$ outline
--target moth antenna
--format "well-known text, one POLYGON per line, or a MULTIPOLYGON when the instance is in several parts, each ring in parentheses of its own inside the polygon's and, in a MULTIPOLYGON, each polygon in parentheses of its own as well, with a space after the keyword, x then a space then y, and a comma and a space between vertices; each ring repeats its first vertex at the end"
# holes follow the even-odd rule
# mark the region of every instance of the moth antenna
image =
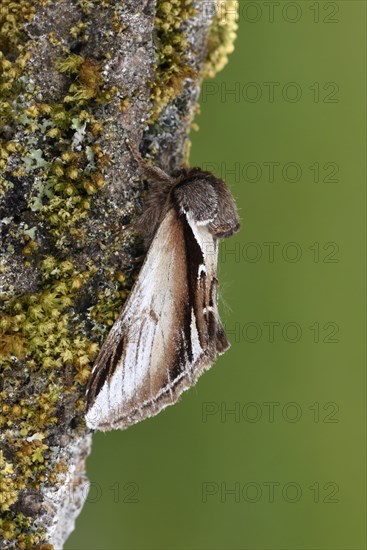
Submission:
POLYGON ((220 302, 223 306, 224 312, 227 313, 232 313, 233 309, 227 300, 226 295, 226 290, 230 285, 225 283, 218 287, 217 296, 218 302, 220 302))
POLYGON ((171 186, 174 180, 167 174, 163 170, 156 166, 151 165, 147 160, 142 157, 138 148, 135 143, 131 142, 126 138, 126 143, 136 162, 137 162, 145 177, 154 183, 163 183, 171 186))

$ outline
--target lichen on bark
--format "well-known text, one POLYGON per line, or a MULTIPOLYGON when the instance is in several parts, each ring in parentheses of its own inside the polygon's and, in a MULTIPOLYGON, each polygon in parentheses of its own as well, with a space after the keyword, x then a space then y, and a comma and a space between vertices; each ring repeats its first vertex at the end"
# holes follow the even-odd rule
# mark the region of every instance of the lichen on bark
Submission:
POLYGON ((1 0, 0 23, 0 216, 1 243, 0 336, 0 543, 2 548, 62 548, 87 495, 88 484, 83 466, 92 441, 84 422, 84 392, 93 361, 102 342, 128 294, 137 273, 143 248, 138 236, 124 227, 140 213, 145 188, 125 143, 126 137, 141 145, 142 150, 166 170, 174 170, 184 162, 188 141, 188 133, 195 111, 201 78, 223 45, 223 33, 213 47, 213 37, 218 27, 218 3, 208 12, 199 0, 142 1, 82 0, 1 0))

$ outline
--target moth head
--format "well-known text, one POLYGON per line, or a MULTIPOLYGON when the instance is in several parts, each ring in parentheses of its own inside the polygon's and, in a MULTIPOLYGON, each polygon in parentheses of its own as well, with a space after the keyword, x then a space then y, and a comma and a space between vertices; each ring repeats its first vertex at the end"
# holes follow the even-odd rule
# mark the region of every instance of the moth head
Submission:
POLYGON ((150 181, 151 187, 143 214, 135 225, 138 230, 145 236, 146 242, 150 243, 160 223, 169 209, 174 206, 180 215, 190 216, 193 221, 199 225, 206 226, 210 233, 217 238, 229 237, 239 229, 240 224, 234 199, 225 182, 212 174, 199 168, 182 168, 176 171, 171 175, 166 174, 161 168, 152 165, 142 158, 138 149, 133 143, 129 143, 129 147, 144 176, 150 181))
POLYGON ((218 238, 225 238, 230 236, 238 230, 240 225, 239 219, 234 199, 225 182, 220 179, 215 177, 212 173, 204 171, 199 168, 193 168, 189 169, 183 169, 174 174, 176 181, 171 193, 173 204, 181 214, 189 215, 199 225, 205 225, 212 234, 218 238))

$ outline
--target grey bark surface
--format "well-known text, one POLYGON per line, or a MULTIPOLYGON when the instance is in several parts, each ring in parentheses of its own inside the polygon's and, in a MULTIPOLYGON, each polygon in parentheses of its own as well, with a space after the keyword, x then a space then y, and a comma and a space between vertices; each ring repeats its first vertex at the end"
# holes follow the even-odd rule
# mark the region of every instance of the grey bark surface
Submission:
MULTIPOLYGON (((199 0, 193 4, 197 12, 184 22, 182 27, 188 43, 187 62, 198 76, 185 78, 180 92, 151 124, 151 82, 155 79, 156 49, 154 34, 156 4, 154 0, 133 0, 121 2, 80 2, 76 0, 66 0, 56 2, 34 2, 35 14, 23 27, 23 40, 30 55, 23 84, 27 93, 19 95, 13 109, 26 109, 31 88, 37 91, 36 102, 51 105, 62 103, 74 78, 57 67, 66 52, 98 61, 105 88, 115 90, 107 101, 86 101, 87 109, 103 127, 102 133, 93 138, 93 146, 98 145, 109 161, 103 169, 104 186, 86 198, 90 203, 88 215, 74 224, 80 234, 64 224, 62 235, 50 229, 50 220, 42 214, 42 206, 47 206, 50 194, 42 179, 42 170, 61 156, 60 140, 55 144, 41 124, 4 124, 1 130, 3 139, 21 144, 23 150, 14 153, 8 161, 5 177, 9 189, 1 196, 2 260, 2 303, 5 311, 10 302, 27 295, 38 296, 48 288, 42 262, 51 255, 57 263, 49 277, 64 281, 57 273, 59 262, 71 261, 75 273, 83 273, 93 264, 88 277, 73 291, 71 303, 61 310, 62 315, 67 314, 69 335, 75 333, 100 346, 110 327, 89 314, 104 296, 113 295, 122 288, 112 274, 122 271, 127 291, 138 269, 136 257, 142 253, 133 232, 120 230, 140 213, 144 186, 135 162, 125 144, 126 137, 140 145, 143 153, 169 173, 184 162, 187 137, 199 93, 200 73, 205 59, 207 34, 214 15, 203 14, 199 0), (81 42, 71 30, 82 22, 89 38, 81 42), (24 247, 30 241, 23 235, 31 235, 35 251, 25 256, 24 247), (125 98, 130 98, 122 110, 121 105, 125 98)), ((1 377, 2 404, 9 419, 2 427, 0 441, 4 463, 16 465, 25 441, 35 454, 34 443, 39 439, 45 447, 42 460, 33 454, 28 468, 38 467, 27 476, 23 489, 16 485, 18 495, 11 499, 9 485, 4 485, 5 498, 9 497, 9 507, 4 506, 1 548, 60 548, 74 528, 75 519, 80 512, 88 492, 88 482, 85 472, 85 461, 91 449, 91 435, 84 426, 82 403, 84 399, 85 378, 78 385, 74 383, 76 368, 72 359, 44 369, 28 354, 14 353, 11 358, 11 369, 3 369, 1 377), (47 425, 41 438, 39 428, 23 431, 16 415, 28 407, 33 411, 41 396, 49 391, 50 383, 58 386, 57 401, 52 406, 53 424, 47 425), (9 531, 12 518, 17 526, 22 514, 30 520, 19 528, 25 532, 24 545, 9 531), (40 532, 39 539, 32 539, 30 532, 40 532)), ((77 121, 64 146, 78 152, 86 131, 77 121)), ((16 484, 20 475, 9 468, 4 478, 16 484)))

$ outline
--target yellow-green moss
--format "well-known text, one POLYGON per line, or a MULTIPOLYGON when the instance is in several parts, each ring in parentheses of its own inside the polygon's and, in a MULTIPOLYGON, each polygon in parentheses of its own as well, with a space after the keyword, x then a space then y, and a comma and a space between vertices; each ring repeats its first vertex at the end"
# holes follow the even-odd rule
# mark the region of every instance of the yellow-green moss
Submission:
MULTIPOLYGON (((157 61, 152 89, 152 103, 151 122, 155 121, 163 110, 182 90, 185 78, 197 76, 192 68, 187 63, 187 42, 183 24, 187 19, 196 13, 192 5, 192 0, 157 0, 155 27, 155 42, 157 61)), ((216 0, 216 14, 210 28, 207 44, 207 55, 201 75, 202 78, 213 77, 227 64, 229 55, 233 50, 236 37, 238 12, 238 2, 234 0, 216 0)))
POLYGON ((35 13, 35 7, 34 2, 27 0, 20 0, 16 1, 12 0, 2 0, 0 15, 0 51, 8 51, 17 48, 20 41, 24 21, 30 21, 33 17, 35 13))
POLYGON ((238 18, 238 8, 239 4, 237 0, 216 0, 217 12, 210 28, 207 44, 207 56, 202 74, 202 78, 212 78, 220 71, 224 68, 228 61, 228 56, 234 51, 234 42, 236 38, 238 26, 236 22, 238 18))
POLYGON ((0 518, 0 531, 5 540, 12 540, 16 539, 17 545, 16 549, 23 550, 47 550, 53 550, 53 545, 47 545, 39 544, 43 535, 42 531, 32 531, 31 518, 28 518, 21 513, 17 513, 11 520, 4 517, 0 518))
POLYGON ((14 469, 12 464, 5 461, 3 454, 3 451, 0 450, 0 512, 3 512, 9 510, 10 506, 17 501, 18 493, 14 479, 14 469))
POLYGON ((83 104, 94 98, 99 103, 105 102, 110 100, 117 89, 113 87, 108 89, 103 85, 103 81, 101 73, 101 63, 92 58, 85 58, 79 55, 72 54, 64 58, 59 60, 58 67, 60 71, 75 76, 75 81, 69 86, 69 93, 64 98, 64 103, 74 103, 83 104))
POLYGON ((187 64, 186 51, 188 46, 185 33, 182 28, 185 21, 195 13, 191 0, 158 0, 156 9, 155 28, 156 67, 152 89, 152 103, 151 122, 155 121, 165 106, 176 97, 181 92, 185 78, 195 76, 194 70, 187 64))
POLYGON ((13 464, 8 464, 2 455, 0 459, 0 480, 3 490, 3 495, 0 504, 1 511, 7 511, 17 500, 19 492, 30 485, 35 491, 44 480, 50 481, 48 445, 44 442, 58 419, 55 415, 61 393, 71 392, 76 385, 86 383, 90 373, 90 366, 96 354, 98 346, 84 337, 76 327, 71 337, 69 325, 71 321, 68 308, 72 305, 74 296, 93 272, 93 268, 82 273, 78 272, 70 261, 57 262, 55 258, 48 256, 42 261, 43 287, 41 292, 12 299, 7 308, 7 314, 2 317, 0 324, 0 336, 2 355, 0 364, 4 373, 13 368, 13 357, 23 360, 24 369, 38 377, 44 372, 44 387, 41 393, 27 396, 9 403, 9 396, 5 390, 0 395, 1 408, 0 425, 13 458, 13 464), (69 383, 69 387, 65 386, 64 368, 72 364, 75 372, 69 383))
POLYGON ((12 354, 22 360, 27 355, 26 365, 32 368, 59 368, 73 359, 76 366, 82 368, 86 359, 91 360, 98 346, 89 344, 86 340, 78 337, 71 340, 68 334, 68 327, 69 317, 65 310, 73 304, 73 297, 96 268, 92 268, 82 273, 77 272, 70 261, 57 262, 52 256, 47 256, 41 264, 43 284, 43 290, 36 294, 27 295, 11 300, 7 306, 7 314, 0 319, 0 336, 2 343, 2 361, 7 360, 12 354))
POLYGON ((37 182, 29 206, 34 211, 39 211, 42 219, 46 221, 52 234, 58 239, 56 245, 62 245, 65 240, 65 229, 73 235, 73 228, 88 216, 91 196, 104 186, 103 170, 110 160, 96 143, 96 139, 101 135, 103 128, 88 109, 88 102, 92 100, 102 102, 109 101, 114 93, 113 89, 107 90, 103 84, 100 70, 101 66, 96 60, 75 55, 69 55, 59 60, 58 67, 60 71, 68 74, 72 79, 69 89, 62 102, 54 104, 37 103, 32 96, 27 107, 17 121, 24 125, 24 133, 30 135, 42 129, 51 140, 49 150, 47 146, 42 151, 33 147, 31 140, 23 153, 23 164, 11 173, 14 177, 22 177, 33 170, 37 175, 37 182), (55 155, 55 151, 59 151, 59 155, 55 155))
POLYGON ((98 302, 89 310, 90 318, 100 325, 106 325, 110 328, 116 320, 122 306, 128 295, 130 284, 127 284, 125 275, 120 271, 116 273, 110 269, 106 274, 109 280, 115 279, 119 284, 119 288, 112 288, 114 289, 107 288, 104 290, 99 292, 98 297, 98 302))

